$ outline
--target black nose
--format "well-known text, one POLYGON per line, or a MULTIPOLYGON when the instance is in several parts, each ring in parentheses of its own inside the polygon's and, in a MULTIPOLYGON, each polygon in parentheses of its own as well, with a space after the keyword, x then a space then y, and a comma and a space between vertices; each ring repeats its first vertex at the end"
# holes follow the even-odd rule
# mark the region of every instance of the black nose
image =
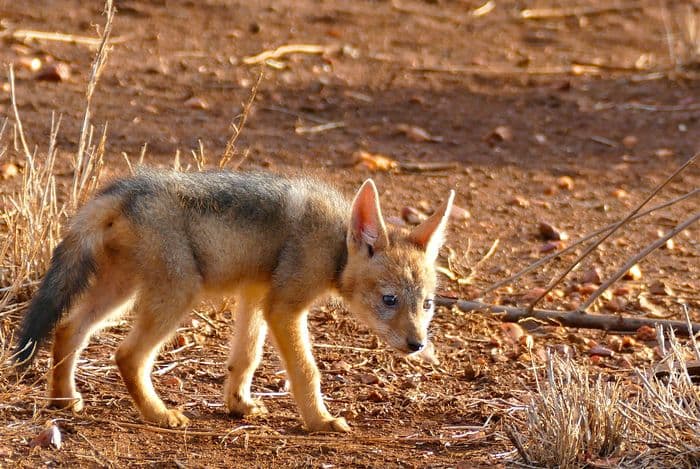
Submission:
POLYGON ((420 351, 423 347, 425 345, 419 341, 412 339, 408 339, 407 341, 407 345, 408 349, 412 352, 416 352, 420 351))

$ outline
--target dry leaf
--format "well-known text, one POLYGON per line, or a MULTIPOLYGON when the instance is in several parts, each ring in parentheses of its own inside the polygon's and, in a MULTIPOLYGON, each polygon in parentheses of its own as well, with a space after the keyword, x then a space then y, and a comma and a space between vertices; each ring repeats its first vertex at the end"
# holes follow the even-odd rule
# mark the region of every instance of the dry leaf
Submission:
POLYGON ((57 449, 60 449, 62 445, 62 437, 59 428, 53 423, 49 421, 46 428, 30 441, 29 446, 33 448, 36 447, 47 448, 51 446, 57 449))
POLYGON ((526 333, 520 325, 516 323, 501 323, 500 326, 504 339, 509 343, 514 345, 519 344, 522 338, 527 335, 526 333))
POLYGON ((374 154, 361 150, 355 154, 355 160, 357 165, 360 165, 365 167, 372 171, 390 171, 398 168, 398 162, 387 156, 379 154, 374 154))
POLYGON ((439 136, 434 136, 429 133, 424 129, 420 127, 406 124, 397 124, 397 129, 402 132, 411 140, 415 142, 427 142, 438 143, 443 141, 443 137, 439 136))

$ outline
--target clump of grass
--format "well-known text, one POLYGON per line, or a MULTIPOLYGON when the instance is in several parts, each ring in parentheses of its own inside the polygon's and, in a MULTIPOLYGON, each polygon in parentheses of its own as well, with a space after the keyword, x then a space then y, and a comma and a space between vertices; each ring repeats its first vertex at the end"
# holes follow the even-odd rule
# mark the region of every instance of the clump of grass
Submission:
POLYGON ((592 379, 587 369, 557 355, 548 355, 545 380, 537 380, 537 391, 525 407, 524 434, 515 429, 509 430, 509 436, 523 459, 529 465, 564 468, 581 467, 592 459, 614 456, 622 451, 628 423, 620 409, 623 388, 619 381, 608 381, 600 375, 592 379))
POLYGON ((687 345, 681 344, 676 338, 672 330, 669 330, 669 341, 659 347, 666 353, 661 363, 653 369, 646 372, 636 371, 642 385, 642 392, 636 404, 623 403, 625 414, 640 442, 648 447, 637 459, 649 465, 662 464, 667 467, 700 467, 700 389, 697 384, 700 361, 700 351, 694 339, 687 345))
POLYGON ((676 69, 682 71, 700 69, 700 12, 698 6, 687 2, 672 2, 666 1, 662 6, 662 18, 665 30, 667 47, 671 61, 676 69))
MULTIPOLYGON (((24 169, 19 189, 12 194, 0 196, 0 218, 6 235, 0 242, 0 319, 19 309, 42 273, 46 271, 54 248, 60 240, 62 227, 66 219, 97 187, 102 172, 106 127, 98 143, 93 143, 94 129, 90 122, 90 104, 109 49, 107 45, 114 13, 111 0, 106 1, 107 21, 97 55, 94 61, 86 94, 86 105, 79 145, 73 163, 73 180, 68 194, 61 194, 57 189, 55 170, 57 151, 57 137, 60 127, 60 118, 52 117, 48 148, 45 152, 31 151, 24 134, 16 102, 13 67, 8 70, 15 131, 15 150, 25 158, 21 163, 24 169)), ((7 345, 6 339, 0 337, 3 346, 7 345)))

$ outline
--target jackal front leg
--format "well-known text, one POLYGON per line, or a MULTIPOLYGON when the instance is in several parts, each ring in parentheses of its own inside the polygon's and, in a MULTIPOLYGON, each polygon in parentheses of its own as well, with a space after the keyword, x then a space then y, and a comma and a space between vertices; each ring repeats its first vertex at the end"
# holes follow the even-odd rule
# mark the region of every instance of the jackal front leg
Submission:
POLYGON ((259 364, 266 333, 266 324, 256 298, 241 296, 237 301, 237 309, 235 319, 234 332, 231 342, 228 364, 228 374, 224 388, 224 399, 229 412, 236 415, 244 416, 262 414, 268 412, 261 402, 254 401, 251 397, 250 388, 254 373, 259 364))
POLYGON ((323 401, 320 386, 320 374, 314 360, 307 327, 307 311, 290 313, 272 305, 266 316, 267 322, 286 368, 287 376, 290 381, 292 391, 306 426, 311 431, 349 432, 350 428, 343 417, 333 417, 328 411, 323 401))

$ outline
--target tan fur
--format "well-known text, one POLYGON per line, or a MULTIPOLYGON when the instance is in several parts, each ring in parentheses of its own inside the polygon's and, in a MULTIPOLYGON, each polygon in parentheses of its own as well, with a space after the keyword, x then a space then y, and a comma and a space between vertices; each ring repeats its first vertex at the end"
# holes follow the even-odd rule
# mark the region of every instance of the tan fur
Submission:
MULTIPOLYGON (((131 307, 136 323, 114 356, 120 373, 143 418, 159 425, 174 427, 185 426, 189 421, 180 411, 167 408, 153 388, 150 375, 158 350, 200 298, 226 294, 237 295, 237 309, 223 399, 230 412, 243 416, 266 412, 264 405, 251 399, 250 388, 253 375, 259 363, 267 328, 278 349, 304 422, 310 431, 350 431, 344 419, 331 416, 322 399, 319 372, 314 361, 306 320, 310 304, 320 295, 337 290, 357 317, 370 326, 393 347, 406 354, 427 343, 427 328, 434 311, 424 308, 435 289, 434 259, 442 239, 453 196, 434 216, 412 232, 385 227, 375 187, 370 180, 361 187, 351 208, 334 193, 301 179, 285 193, 285 218, 268 226, 245 221, 243 212, 234 212, 235 223, 228 221, 214 208, 187 211, 167 197, 148 197, 130 217, 126 195, 105 193, 87 204, 76 216, 66 237, 70 249, 89 249, 93 254, 97 271, 88 288, 55 330, 50 398, 53 405, 82 409, 82 399, 75 387, 74 372, 78 353, 104 320, 131 307), (385 295, 396 295, 398 304, 392 308, 383 303, 385 295), (341 272, 335 272, 340 253, 346 259, 341 272)), ((177 183, 178 175, 166 177, 177 183)))

